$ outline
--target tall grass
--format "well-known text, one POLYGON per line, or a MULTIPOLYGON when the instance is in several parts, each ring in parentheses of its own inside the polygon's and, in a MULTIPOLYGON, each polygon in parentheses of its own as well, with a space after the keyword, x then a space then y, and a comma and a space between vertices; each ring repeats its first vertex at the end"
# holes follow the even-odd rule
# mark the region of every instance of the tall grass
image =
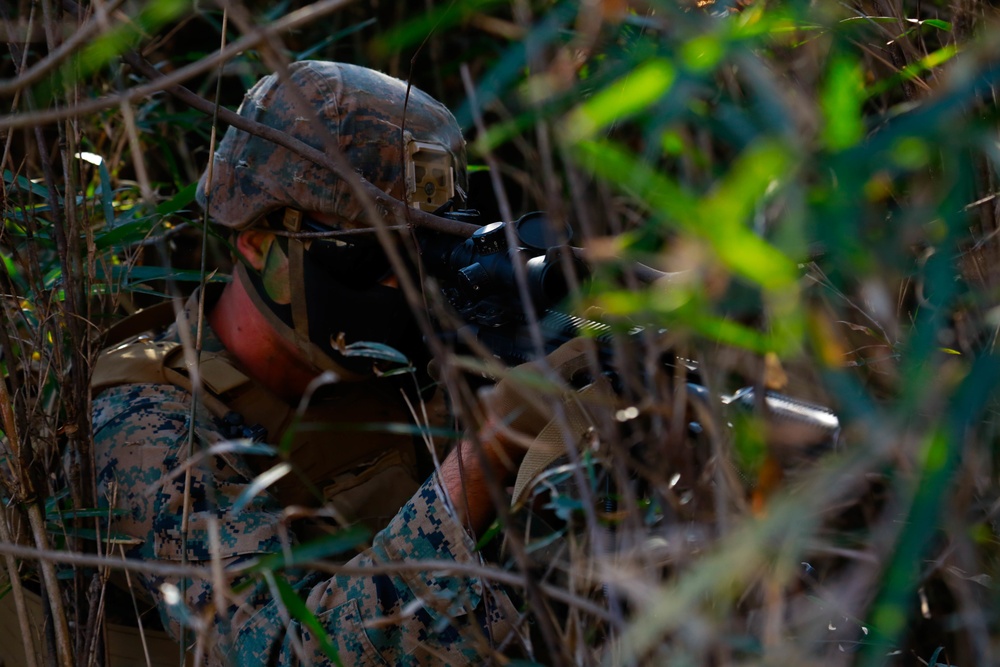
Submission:
MULTIPOLYGON (((51 632, 23 631, 26 653, 81 665, 98 662, 107 578, 119 566, 94 489, 89 427, 89 373, 104 330, 121 315, 197 284, 200 222, 192 185, 207 161, 211 120, 170 91, 181 84, 211 101, 221 76, 221 104, 235 108, 244 89, 284 58, 331 58, 374 66, 405 78, 450 104, 466 130, 479 208, 508 217, 539 208, 571 224, 595 270, 592 285, 573 302, 577 312, 666 332, 648 343, 647 360, 665 351, 698 362, 700 379, 717 395, 748 385, 776 389, 834 407, 844 427, 838 447, 821 453, 769 437, 760 419, 731 425, 718 412, 698 415, 700 435, 693 435, 679 371, 651 368, 622 393, 641 414, 611 450, 580 453, 579 466, 555 472, 550 529, 559 535, 560 554, 532 576, 544 594, 527 611, 549 627, 527 659, 546 664, 991 664, 997 661, 997 431, 993 421, 1000 368, 993 351, 998 329, 997 78, 996 11, 985 2, 759 3, 492 2, 400 3, 230 4, 224 63, 221 11, 176 0, 137 3, 22 3, 4 10, 8 48, 2 58, 3 203, 0 352, 0 497, 0 550, 6 557, 2 593, 18 601, 40 591, 51 632), (633 274, 636 261, 673 274, 649 283, 633 274), (152 81, 144 59, 167 77, 152 81)), ((226 260, 213 244, 211 263, 226 260)))

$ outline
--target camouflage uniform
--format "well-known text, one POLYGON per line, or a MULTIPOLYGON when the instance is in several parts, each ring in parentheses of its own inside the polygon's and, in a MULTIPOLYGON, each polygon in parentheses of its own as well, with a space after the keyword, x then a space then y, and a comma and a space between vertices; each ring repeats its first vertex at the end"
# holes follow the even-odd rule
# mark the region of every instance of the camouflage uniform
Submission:
MULTIPOLYGON (((423 572, 332 576, 315 572, 281 572, 323 626, 343 665, 480 664, 510 632, 518 612, 503 591, 480 578, 423 572)), ((138 539, 128 557, 160 561, 181 561, 182 549, 181 523, 190 420, 190 393, 170 384, 127 384, 103 390, 93 401, 93 428, 101 494, 125 513, 112 521, 112 531, 138 539)), ((143 575, 141 586, 156 602, 166 627, 177 637, 179 626, 191 612, 212 624, 210 663, 297 665, 295 645, 300 642, 302 656, 320 664, 328 662, 321 638, 297 621, 287 621, 284 610, 263 578, 229 578, 240 599, 213 613, 213 587, 209 578, 186 580, 186 605, 167 605, 162 585, 182 586, 178 577, 143 575)), ((255 475, 245 460, 233 454, 211 456, 192 466, 191 505, 186 540, 187 561, 195 565, 211 559, 210 523, 217 521, 220 556, 224 567, 242 564, 288 546, 282 508, 272 495, 261 492, 236 516, 231 509, 255 475)), ((440 485, 433 474, 373 539, 371 547, 348 562, 356 566, 430 559, 470 563, 481 563, 472 540, 454 515, 440 485)), ((216 419, 202 408, 194 419, 196 450, 224 439, 216 419)), ((221 353, 222 344, 206 325, 202 349, 221 353)), ((179 340, 176 323, 161 338, 179 340)), ((187 313, 195 313, 193 302, 188 302, 187 313)))

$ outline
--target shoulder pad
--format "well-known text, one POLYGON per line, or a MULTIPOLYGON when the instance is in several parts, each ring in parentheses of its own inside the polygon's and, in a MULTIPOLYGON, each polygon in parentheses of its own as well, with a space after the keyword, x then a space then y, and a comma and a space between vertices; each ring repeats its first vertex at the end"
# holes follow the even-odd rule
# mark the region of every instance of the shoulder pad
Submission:
POLYGON ((91 388, 95 394, 103 389, 124 384, 150 383, 155 384, 170 383, 164 373, 164 367, 167 357, 180 348, 181 343, 157 341, 147 339, 130 342, 107 349, 100 353, 94 367, 91 382, 91 388))

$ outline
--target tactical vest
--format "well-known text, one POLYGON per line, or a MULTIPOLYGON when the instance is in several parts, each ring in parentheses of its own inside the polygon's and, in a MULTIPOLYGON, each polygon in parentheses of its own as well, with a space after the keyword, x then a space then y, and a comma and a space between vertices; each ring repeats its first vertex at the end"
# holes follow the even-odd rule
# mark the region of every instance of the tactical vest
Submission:
MULTIPOLYGON (((411 421, 397 385, 379 380, 335 385, 300 415, 296 409, 244 373, 228 352, 202 352, 199 369, 203 389, 198 398, 215 418, 217 427, 225 438, 249 437, 281 448, 295 469, 270 487, 282 506, 317 506, 325 502, 350 523, 362 522, 376 532, 384 526, 417 489, 427 471, 420 470, 411 421)), ((94 396, 108 387, 137 383, 170 384, 194 393, 181 342, 156 340, 151 332, 163 330, 176 319, 170 302, 141 311, 112 328, 94 369, 91 385, 94 396)), ((278 463, 274 457, 246 457, 258 473, 278 463)))

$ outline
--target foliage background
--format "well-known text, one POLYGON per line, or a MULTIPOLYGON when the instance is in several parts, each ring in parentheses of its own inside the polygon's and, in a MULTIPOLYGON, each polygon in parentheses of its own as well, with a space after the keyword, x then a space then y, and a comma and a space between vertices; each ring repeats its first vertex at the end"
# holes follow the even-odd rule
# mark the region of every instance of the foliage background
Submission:
MULTIPOLYGON (((89 371, 106 326, 130 311, 195 286, 202 265, 227 267, 228 251, 218 239, 203 241, 192 189, 209 156, 213 119, 184 105, 136 64, 137 55, 206 99, 235 109, 245 89, 282 59, 324 58, 365 64, 409 80, 453 108, 470 142, 474 201, 492 220, 540 209, 571 222, 598 269, 594 286, 576 306, 665 327, 673 350, 700 361, 702 381, 720 394, 744 385, 773 387, 835 407, 845 428, 839 448, 821 455, 767 442, 759 427, 715 428, 695 448, 665 406, 674 404, 669 378, 650 376, 632 398, 653 416, 635 436, 647 453, 641 496, 624 514, 588 523, 558 585, 611 611, 599 623, 588 606, 530 609, 553 618, 555 631, 530 659, 548 664, 836 664, 994 664, 997 660, 997 472, 995 415, 997 310, 997 80, 1000 72, 995 9, 981 0, 940 1, 671 3, 513 1, 254 3, 194 4, 181 0, 39 3, 24 0, 1 7, 7 47, 2 55, 3 225, 0 236, 2 462, 4 596, 41 591, 51 620, 46 635, 24 632, 28 653, 52 655, 63 665, 101 660, 100 636, 113 540, 102 534, 89 453, 89 371), (678 274, 673 280, 643 284, 628 272, 633 260, 678 274), (620 547, 612 557, 594 548, 603 526, 612 526, 620 547), (222 40, 253 43, 220 61, 222 40)), ((571 514, 589 516, 586 489, 571 514)))

